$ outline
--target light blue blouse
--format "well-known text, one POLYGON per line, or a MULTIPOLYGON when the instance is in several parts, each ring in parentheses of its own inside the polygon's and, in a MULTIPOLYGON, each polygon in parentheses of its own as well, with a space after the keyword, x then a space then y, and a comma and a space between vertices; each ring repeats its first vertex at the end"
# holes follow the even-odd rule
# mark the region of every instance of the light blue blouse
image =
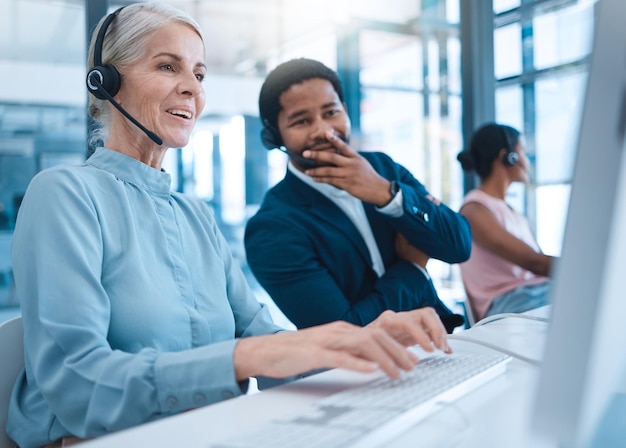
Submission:
POLYGON ((266 308, 257 302, 217 226, 211 209, 201 201, 170 191, 170 176, 118 152, 101 148, 79 167, 56 167, 43 171, 33 179, 22 203, 13 239, 12 258, 17 296, 20 300, 25 334, 25 369, 14 390, 10 406, 7 432, 23 448, 45 444, 68 435, 88 438, 233 397, 243 393, 235 379, 232 357, 237 338, 281 331, 273 324, 266 308))

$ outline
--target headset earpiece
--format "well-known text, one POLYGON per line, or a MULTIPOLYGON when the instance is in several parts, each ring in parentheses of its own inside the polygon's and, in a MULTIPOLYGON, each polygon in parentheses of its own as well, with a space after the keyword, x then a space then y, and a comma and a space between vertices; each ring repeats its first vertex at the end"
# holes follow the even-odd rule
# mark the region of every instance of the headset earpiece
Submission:
POLYGON ((94 46, 94 66, 88 72, 86 79, 88 91, 98 98, 104 100, 109 98, 100 90, 104 89, 112 98, 118 93, 121 83, 121 78, 119 72, 112 64, 102 64, 102 53, 105 34, 111 23, 124 7, 121 7, 106 17, 99 30, 94 46))
POLYGON ((513 151, 508 151, 508 152, 504 154, 504 164, 507 166, 512 166, 516 164, 519 160, 519 156, 517 152, 513 151))
POLYGON ((282 146, 282 140, 277 130, 269 123, 267 119, 264 119, 263 122, 264 125, 260 135, 262 143, 267 149, 271 150, 282 146))
POLYGON ((112 98, 116 95, 120 88, 120 76, 118 70, 112 65, 107 64, 96 66, 89 70, 87 77, 87 88, 95 97, 105 101, 107 98, 101 91, 103 88, 112 98))
POLYGON ((519 155, 511 146, 507 133, 502 125, 497 125, 501 132, 503 139, 505 151, 506 151, 503 156, 503 164, 506 166, 514 166, 519 160, 519 155))

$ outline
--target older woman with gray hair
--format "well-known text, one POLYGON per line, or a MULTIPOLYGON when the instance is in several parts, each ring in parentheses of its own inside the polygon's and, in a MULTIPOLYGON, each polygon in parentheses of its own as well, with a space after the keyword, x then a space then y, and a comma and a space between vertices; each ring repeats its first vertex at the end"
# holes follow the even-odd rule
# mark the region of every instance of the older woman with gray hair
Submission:
POLYGON ((12 255, 17 295, 21 303, 25 340, 25 369, 17 381, 10 405, 7 434, 22 447, 60 446, 73 438, 90 438, 244 394, 250 377, 290 378, 316 369, 341 367, 366 373, 380 368, 392 378, 413 367, 418 359, 405 347, 417 344, 430 351, 436 348, 449 352, 444 328, 433 309, 384 314, 365 329, 341 321, 300 331, 285 331, 273 323, 266 308, 257 302, 217 226, 211 208, 198 199, 170 191, 170 175, 161 168, 168 148, 185 147, 204 105, 205 43, 201 30, 193 19, 163 3, 132 3, 104 18, 96 29, 90 50, 92 57, 87 82, 91 94, 90 113, 102 126, 99 135, 105 144, 80 166, 59 166, 40 172, 32 181, 22 203, 13 240, 12 255))

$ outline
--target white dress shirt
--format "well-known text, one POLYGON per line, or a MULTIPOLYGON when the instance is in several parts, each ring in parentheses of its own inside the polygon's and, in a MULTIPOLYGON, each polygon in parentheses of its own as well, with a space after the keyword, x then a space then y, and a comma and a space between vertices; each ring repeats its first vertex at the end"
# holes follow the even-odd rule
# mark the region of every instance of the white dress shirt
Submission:
MULTIPOLYGON (((335 203, 348 217, 356 227, 363 238, 368 248, 372 261, 374 270, 380 278, 385 272, 385 269, 382 258, 361 201, 347 192, 326 183, 316 182, 309 176, 300 171, 289 162, 288 169, 297 177, 305 183, 313 188, 335 203)), ((402 216, 403 212, 402 206, 403 202, 402 192, 400 189, 396 195, 389 204, 377 209, 380 212, 393 217, 397 217, 402 216)))

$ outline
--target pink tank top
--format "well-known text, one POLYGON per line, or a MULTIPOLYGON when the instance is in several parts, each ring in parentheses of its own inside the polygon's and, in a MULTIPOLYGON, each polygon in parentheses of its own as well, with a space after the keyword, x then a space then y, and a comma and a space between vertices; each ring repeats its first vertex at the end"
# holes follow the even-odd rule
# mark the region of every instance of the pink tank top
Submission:
MULTIPOLYGON (((548 277, 537 275, 494 254, 473 241, 471 256, 468 261, 460 264, 461 273, 465 289, 472 302, 477 319, 482 318, 495 298, 520 286, 537 284, 547 281, 548 277)), ((471 191, 465 196, 463 204, 474 202, 482 205, 487 208, 507 231, 527 244, 537 252, 541 252, 526 218, 512 208, 502 200, 488 195, 480 190, 476 189, 471 191)))

